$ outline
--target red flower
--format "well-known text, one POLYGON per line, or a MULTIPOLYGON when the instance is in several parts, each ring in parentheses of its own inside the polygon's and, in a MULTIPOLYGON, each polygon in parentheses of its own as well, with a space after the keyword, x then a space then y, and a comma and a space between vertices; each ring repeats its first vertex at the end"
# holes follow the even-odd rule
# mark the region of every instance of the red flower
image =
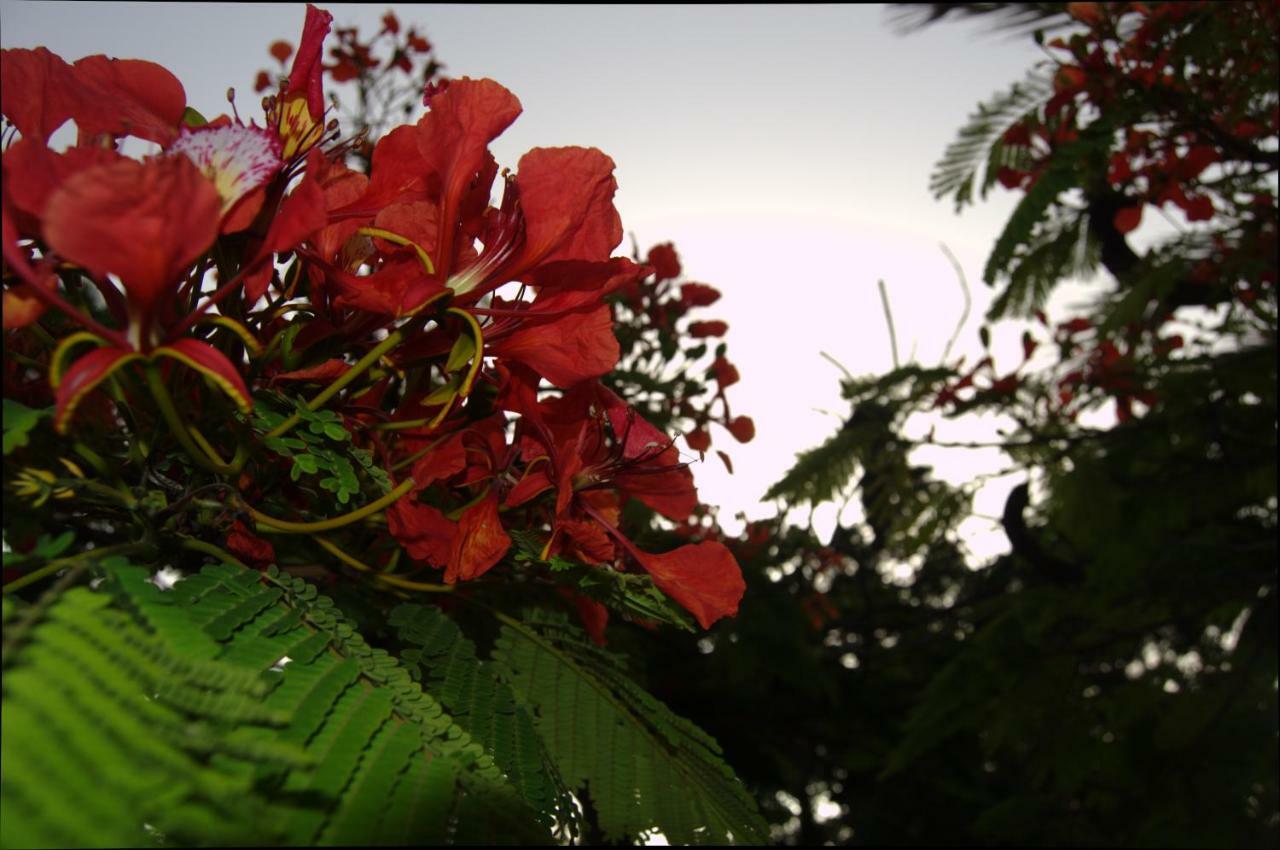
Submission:
POLYGON ((753 420, 747 416, 739 416, 728 422, 727 428, 731 433, 739 442, 744 443, 749 442, 755 436, 755 428, 753 420))
POLYGON ((673 279, 679 276, 681 272, 681 266, 676 252, 672 243, 662 243, 651 248, 647 257, 647 263, 654 268, 657 281, 673 279))
POLYGON ((723 336, 728 328, 727 322, 716 320, 712 321, 695 321, 690 323, 688 327, 688 332, 691 336, 696 338, 717 337, 723 336))
POLYGON ((721 293, 713 287, 704 284, 691 282, 681 285, 680 297, 681 303, 686 307, 695 307, 708 306, 714 303, 721 297, 721 293))
POLYGON ((667 553, 655 555, 638 549, 617 528, 619 510, 609 489, 630 496, 671 519, 683 522, 698 503, 691 476, 668 439, 612 392, 594 382, 581 384, 558 399, 540 403, 533 402, 530 384, 514 375, 505 403, 522 415, 522 456, 528 461, 545 456, 547 465, 525 475, 530 484, 520 487, 522 500, 538 490, 553 486, 556 492, 555 519, 549 550, 567 538, 578 553, 594 563, 606 560, 609 550, 605 533, 652 575, 656 586, 690 611, 705 629, 720 617, 734 615, 745 586, 736 562, 723 544, 708 542, 683 546, 667 553))

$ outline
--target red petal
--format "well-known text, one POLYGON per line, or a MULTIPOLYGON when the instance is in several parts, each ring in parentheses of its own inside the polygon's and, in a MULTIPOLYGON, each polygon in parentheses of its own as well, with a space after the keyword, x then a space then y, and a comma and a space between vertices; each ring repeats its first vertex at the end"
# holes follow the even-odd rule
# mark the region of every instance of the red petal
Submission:
POLYGON ((186 106, 185 91, 180 81, 164 67, 150 61, 131 59, 112 59, 100 54, 79 59, 74 65, 75 74, 80 83, 76 90, 77 100, 74 116, 82 137, 105 133, 113 135, 132 135, 165 145, 176 137, 186 106))
POLYGON ((211 379, 246 413, 252 408, 252 400, 243 378, 227 357, 207 343, 188 338, 155 349, 151 356, 165 356, 174 358, 199 371, 211 379))
POLYGON ((612 313, 606 304, 586 313, 570 313, 561 318, 535 324, 531 323, 487 347, 492 354, 524 363, 558 387, 567 388, 582 381, 606 374, 615 366, 621 353, 613 331, 612 313))
POLYGON ((448 564, 454 539, 458 533, 458 525, 448 519, 436 508, 416 502, 411 495, 397 501, 387 512, 387 528, 396 540, 413 558, 441 568, 448 564))
POLYGON ((622 238, 621 221, 613 203, 617 187, 613 160, 595 148, 566 147, 562 148, 535 148, 521 158, 516 179, 526 226, 526 239, 519 265, 525 268, 556 260, 607 260, 622 238))
POLYGON ((271 378, 272 383, 283 381, 305 381, 327 383, 332 381, 339 377, 351 368, 345 361, 338 359, 330 359, 316 366, 277 374, 271 378))
POLYGON ((266 239, 265 250, 276 253, 291 250, 328 223, 324 193, 317 181, 309 178, 304 180, 286 197, 272 223, 266 239))
POLYGON ((322 80, 323 41, 329 32, 333 19, 331 14, 308 3, 300 44, 291 67, 286 94, 302 93, 306 96, 309 114, 313 121, 320 121, 324 111, 322 80))
POLYGON ((276 557, 272 543, 253 533, 251 529, 244 523, 237 519, 233 523, 227 539, 227 549, 242 560, 255 567, 263 567, 276 561, 276 557))
MULTIPOLYGON (((489 79, 473 80, 466 77, 452 81, 447 89, 432 100, 429 112, 419 122, 416 128, 416 141, 425 172, 439 175, 442 204, 443 241, 433 258, 443 275, 453 271, 453 230, 465 192, 478 176, 489 173, 488 144, 508 127, 522 111, 519 100, 501 85, 489 79)), ((476 186, 487 198, 489 186, 476 186)))
POLYGON ((78 359, 66 370, 56 391, 55 428, 59 433, 65 433, 70 419, 82 398, 122 366, 141 357, 137 352, 116 348, 99 348, 78 359))
POLYGON ((503 528, 499 517, 497 497, 492 491, 488 496, 465 511, 460 518, 457 535, 454 539, 445 576, 446 583, 477 578, 493 567, 509 549, 511 541, 503 528))
POLYGON ((3 72, 0 76, 0 101, 4 115, 10 119, 24 138, 44 142, 72 115, 74 102, 72 92, 76 84, 71 66, 46 48, 40 47, 33 50, 18 48, 0 51, 3 72))
POLYGON ((713 541, 705 541, 684 546, 663 554, 636 553, 641 564, 649 573, 659 589, 693 614, 704 630, 724 616, 735 616, 745 589, 745 582, 734 556, 723 544, 713 541))
POLYGON ((192 262, 204 253, 217 236, 222 204, 215 188, 185 156, 153 158, 141 163, 130 160, 89 168, 72 175, 55 191, 46 204, 44 230, 47 241, 59 254, 99 275, 115 273, 123 280, 129 298, 145 310, 178 284, 192 262))
POLYGON ((434 481, 447 478, 463 470, 466 466, 466 454, 462 439, 462 433, 457 433, 446 439, 418 460, 412 468, 412 476, 415 482, 415 491, 423 489, 434 481))

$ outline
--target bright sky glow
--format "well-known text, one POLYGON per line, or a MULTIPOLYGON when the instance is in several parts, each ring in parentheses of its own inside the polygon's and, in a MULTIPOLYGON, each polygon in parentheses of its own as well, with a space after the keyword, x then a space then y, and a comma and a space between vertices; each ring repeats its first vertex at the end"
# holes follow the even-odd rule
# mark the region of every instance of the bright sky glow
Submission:
MULTIPOLYGON (((713 430, 714 447, 729 451, 737 473, 730 477, 713 454, 694 470, 704 501, 721 506, 721 521, 733 532, 739 510, 754 518, 774 513, 758 499, 802 451, 831 435, 849 411, 838 395, 839 371, 818 355, 824 350, 855 374, 885 371, 893 362, 875 282, 883 278, 892 302, 901 358, 936 363, 962 312, 963 295, 939 242, 953 249, 967 275, 975 303, 952 353, 978 357, 977 328, 990 297, 980 281, 982 262, 1017 198, 999 188, 988 202, 957 217, 949 203, 933 200, 926 189, 932 167, 976 104, 1020 77, 1042 55, 1029 40, 985 34, 977 24, 943 24, 907 37, 893 33, 884 7, 856 5, 676 6, 392 5, 403 23, 426 33, 450 76, 491 76, 518 94, 526 112, 492 147, 499 164, 512 167, 531 146, 597 145, 617 162, 617 207, 643 250, 656 242, 675 241, 688 277, 717 286, 725 297, 706 312, 729 322, 729 354, 743 377, 728 393, 734 412, 755 418, 757 438, 740 446, 723 430, 713 430)), ((94 53, 159 61, 184 81, 190 103, 210 118, 226 110, 225 89, 235 85, 243 117, 260 113, 251 83, 258 68, 274 67, 266 46, 279 37, 296 43, 304 15, 303 4, 0 2, 3 47, 46 46, 69 61, 94 53)), ((937 469, 952 481, 991 471, 993 452, 940 452, 937 469)), ((372 35, 386 6, 324 4, 340 27, 353 23, 372 35)), ((1007 370, 1020 361, 1019 327, 995 335, 996 366, 1007 370)), ((963 531, 974 549, 991 555, 1003 546, 988 522, 976 518, 963 531)), ((1011 479, 1006 479, 978 504, 979 514, 998 515, 1011 479)), ((942 434, 939 439, 990 439, 990 430, 942 434)), ((835 521, 834 507, 815 517, 823 536, 835 521)))

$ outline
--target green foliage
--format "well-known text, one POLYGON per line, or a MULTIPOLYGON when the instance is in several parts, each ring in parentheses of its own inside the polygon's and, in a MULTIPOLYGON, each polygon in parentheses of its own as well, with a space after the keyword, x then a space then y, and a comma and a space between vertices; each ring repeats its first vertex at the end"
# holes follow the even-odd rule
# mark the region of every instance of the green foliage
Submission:
MULTIPOLYGON (((379 496, 391 490, 386 472, 373 461, 371 453, 352 444, 351 435, 345 428, 339 415, 327 410, 309 410, 304 403, 294 400, 294 412, 305 426, 292 432, 297 436, 263 437, 264 446, 277 454, 291 459, 290 478, 296 482, 305 476, 319 476, 317 482, 320 488, 333 494, 339 505, 347 505, 362 489, 360 473, 371 482, 379 496)), ((256 430, 265 434, 285 421, 285 414, 272 409, 268 403, 258 403, 254 407, 253 423, 256 430)))
POLYGON ((262 575, 230 566, 209 566, 163 593, 147 580, 147 571, 120 558, 103 562, 111 581, 97 592, 77 588, 56 598, 14 648, 6 621, 3 826, 5 846, 135 846, 151 843, 152 832, 175 844, 349 844, 369 841, 437 843, 466 836, 476 816, 499 827, 472 837, 526 842, 549 838, 478 744, 470 739, 385 651, 371 649, 315 587, 277 572, 262 575))
POLYGON ((537 535, 513 529, 510 534, 516 549, 514 557, 517 562, 544 564, 557 574, 559 586, 569 588, 615 611, 648 621, 674 626, 688 632, 696 632, 696 624, 690 614, 658 589, 649 575, 640 573, 625 573, 612 569, 581 564, 557 555, 551 555, 548 561, 541 560, 537 535))
POLYGON ((455 722, 483 746, 529 805, 541 814, 544 825, 550 827, 557 821, 576 834, 578 815, 545 751, 529 710, 517 702, 508 684, 497 677, 492 664, 477 659, 474 643, 465 637, 457 625, 438 610, 417 605, 403 605, 391 610, 388 621, 404 644, 412 646, 401 653, 401 660, 432 694, 436 694, 455 722))
POLYGON ((588 799, 605 839, 633 838, 656 827, 673 843, 760 842, 767 833, 748 794, 721 759, 721 750, 714 740, 652 698, 624 673, 617 658, 587 642, 583 634, 562 620, 533 612, 521 623, 506 617, 492 659, 521 701, 536 712, 536 724, 564 780, 588 799))
POLYGON ((973 201, 974 186, 981 168, 983 173, 979 197, 984 198, 995 181, 998 169, 1003 165, 1014 167, 1025 165, 1024 156, 1017 148, 1004 145, 998 140, 1010 127, 1027 117, 1032 116, 1051 88, 1050 77, 1043 68, 1037 68, 1030 73, 1025 80, 979 106, 959 133, 958 138, 948 146, 930 181, 930 190, 937 199, 954 193, 957 212, 973 201))
POLYGON ((38 426, 41 420, 52 415, 52 408, 38 410, 29 408, 6 397, 3 401, 3 455, 7 456, 18 448, 28 445, 30 432, 38 426))

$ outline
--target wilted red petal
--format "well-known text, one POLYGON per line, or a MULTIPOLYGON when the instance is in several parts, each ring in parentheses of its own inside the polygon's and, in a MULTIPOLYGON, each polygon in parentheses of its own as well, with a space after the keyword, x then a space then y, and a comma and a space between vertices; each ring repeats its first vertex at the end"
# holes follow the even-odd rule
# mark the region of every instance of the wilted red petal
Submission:
POLYGON ((613 160, 595 148, 566 147, 562 148, 535 148, 521 158, 516 178, 521 205, 525 218, 525 244, 519 265, 527 269, 544 262, 560 260, 607 260, 622 238, 621 221, 613 203, 617 187, 613 160))
POLYGON ((137 352, 116 348, 99 348, 77 359, 66 371, 57 387, 54 425, 58 433, 65 433, 70 419, 81 400, 99 384, 124 365, 141 357, 137 352))
POLYGON ((500 521, 496 494, 492 493, 462 513, 458 525, 458 534, 453 540, 448 567, 444 578, 446 583, 477 578, 493 567, 509 549, 511 542, 500 521))
POLYGON ((227 357, 209 344, 190 338, 184 338, 170 344, 156 348, 152 356, 164 356, 176 359, 197 370, 215 382, 237 405, 245 414, 252 408, 252 400, 243 378, 227 357))
POLYGON ((319 121, 324 113, 322 74, 323 41, 329 32, 333 19, 331 14, 308 3, 300 44, 291 67, 285 94, 304 94, 307 100, 308 113, 313 121, 319 121))
POLYGON ((524 363, 558 387, 567 388, 582 381, 606 374, 618 361, 620 350, 613 332, 612 313, 606 304, 588 312, 570 313, 558 319, 525 326, 488 346, 489 353, 524 363))
POLYGON ((691 613, 703 628, 707 629, 721 617, 737 615, 739 604, 745 590, 745 582, 734 556, 723 544, 713 541, 705 541, 684 546, 663 554, 635 553, 641 564, 652 577, 656 586, 691 613))
POLYGON ((384 31, 394 34, 399 34, 400 26, 397 16, 392 12, 386 12, 382 18, 382 22, 384 31))
POLYGON ((208 249, 217 235, 222 202, 215 188, 186 157, 156 157, 141 163, 130 160, 89 168, 70 176, 50 197, 45 210, 44 232, 49 245, 61 255, 99 275, 114 273, 124 282, 128 296, 146 312, 181 280, 192 263, 208 249))

